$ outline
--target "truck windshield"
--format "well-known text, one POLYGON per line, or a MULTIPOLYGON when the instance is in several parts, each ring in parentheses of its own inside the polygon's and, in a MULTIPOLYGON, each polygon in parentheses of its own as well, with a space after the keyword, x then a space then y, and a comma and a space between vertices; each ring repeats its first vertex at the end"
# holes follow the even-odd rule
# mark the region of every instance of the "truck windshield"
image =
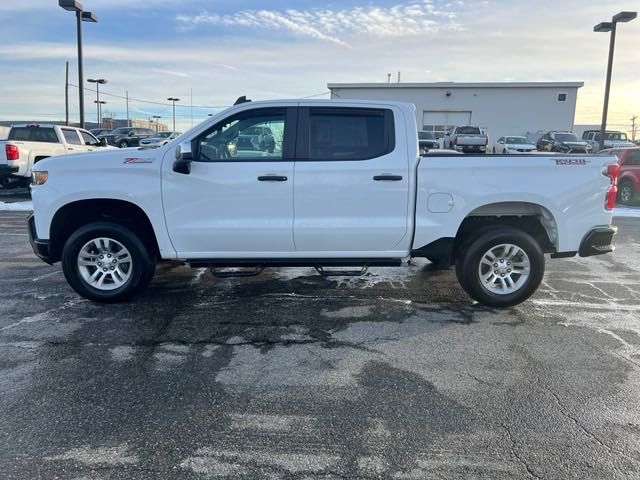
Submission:
POLYGON ((8 136, 8 140, 37 142, 58 143, 58 139, 55 130, 51 127, 12 127, 8 136))
POLYGON ((481 133, 479 128, 477 127, 460 127, 456 129, 456 134, 479 135, 481 134, 481 133))

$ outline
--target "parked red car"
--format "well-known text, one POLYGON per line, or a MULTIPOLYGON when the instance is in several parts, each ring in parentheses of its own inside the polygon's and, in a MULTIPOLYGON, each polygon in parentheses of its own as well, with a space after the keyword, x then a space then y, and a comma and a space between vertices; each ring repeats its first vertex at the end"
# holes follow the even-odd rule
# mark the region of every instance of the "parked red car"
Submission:
POLYGON ((640 147, 633 148, 611 149, 604 150, 599 153, 615 154, 618 158, 618 162, 621 166, 620 175, 618 181, 618 201, 623 204, 631 204, 640 197, 640 147))

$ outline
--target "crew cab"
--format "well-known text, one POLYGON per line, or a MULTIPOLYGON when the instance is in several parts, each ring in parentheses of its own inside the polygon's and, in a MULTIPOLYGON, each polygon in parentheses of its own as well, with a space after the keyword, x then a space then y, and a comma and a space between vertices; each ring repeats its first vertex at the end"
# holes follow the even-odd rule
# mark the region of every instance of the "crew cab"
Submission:
POLYGON ((443 148, 452 149, 464 152, 465 153, 485 153, 488 145, 488 137, 484 135, 479 127, 475 126, 458 126, 452 128, 445 136, 443 140, 443 148))
POLYGON ((99 140, 89 132, 79 128, 46 124, 19 124, 11 126, 8 137, 0 154, 0 164, 7 164, 3 184, 8 185, 12 183, 29 185, 33 165, 46 158, 58 155, 76 153, 86 153, 105 146, 105 142, 99 140))
POLYGON ((111 302, 126 299, 142 290, 152 278, 157 261, 182 261, 194 267, 211 267, 216 274, 230 274, 228 267, 251 267, 254 274, 269 266, 314 266, 323 274, 354 274, 372 266, 401 266, 412 257, 424 257, 443 266, 454 266, 461 285, 472 298, 485 305, 504 307, 522 302, 535 291, 543 278, 546 253, 553 257, 588 256, 611 252, 615 227, 611 226, 618 166, 615 157, 556 155, 419 156, 415 106, 403 103, 344 100, 284 100, 240 103, 212 117, 160 148, 92 153, 90 160, 79 154, 44 160, 35 165, 32 186, 34 212, 28 221, 33 251, 47 263, 61 261, 66 280, 81 295, 94 301, 111 302), (239 148, 237 138, 252 127, 269 128, 275 140, 274 151, 239 148), (345 272, 337 268, 361 268, 345 272))

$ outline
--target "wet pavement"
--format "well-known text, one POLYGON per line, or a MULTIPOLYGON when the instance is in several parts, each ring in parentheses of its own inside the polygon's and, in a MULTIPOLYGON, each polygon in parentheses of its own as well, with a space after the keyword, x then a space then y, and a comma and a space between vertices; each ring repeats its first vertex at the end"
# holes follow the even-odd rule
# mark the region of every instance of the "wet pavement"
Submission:
POLYGON ((366 277, 325 279, 310 269, 272 269, 255 278, 217 280, 206 270, 192 270, 176 265, 162 265, 149 289, 130 303, 106 306, 82 300, 66 285, 58 264, 50 267, 33 257, 25 231, 26 213, 0 211, 0 477, 4 479, 306 479, 381 478, 408 479, 640 478, 640 255, 640 219, 620 219, 616 254, 586 259, 550 260, 544 284, 530 302, 502 312, 473 305, 457 284, 453 271, 432 271, 424 261, 399 269, 374 268, 366 277))

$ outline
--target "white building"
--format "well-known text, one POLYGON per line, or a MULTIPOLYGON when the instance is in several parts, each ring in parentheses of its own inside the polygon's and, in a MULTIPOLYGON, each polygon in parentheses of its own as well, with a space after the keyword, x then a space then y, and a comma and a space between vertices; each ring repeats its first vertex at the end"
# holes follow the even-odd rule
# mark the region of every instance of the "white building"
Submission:
POLYGON ((416 117, 418 128, 434 132, 438 138, 450 127, 468 125, 481 126, 492 140, 505 135, 528 135, 537 139, 541 133, 551 130, 573 130, 578 88, 584 86, 583 82, 464 83, 438 82, 434 83, 369 83, 351 84, 333 83, 327 84, 333 98, 401 101, 412 103, 416 106, 416 117))

